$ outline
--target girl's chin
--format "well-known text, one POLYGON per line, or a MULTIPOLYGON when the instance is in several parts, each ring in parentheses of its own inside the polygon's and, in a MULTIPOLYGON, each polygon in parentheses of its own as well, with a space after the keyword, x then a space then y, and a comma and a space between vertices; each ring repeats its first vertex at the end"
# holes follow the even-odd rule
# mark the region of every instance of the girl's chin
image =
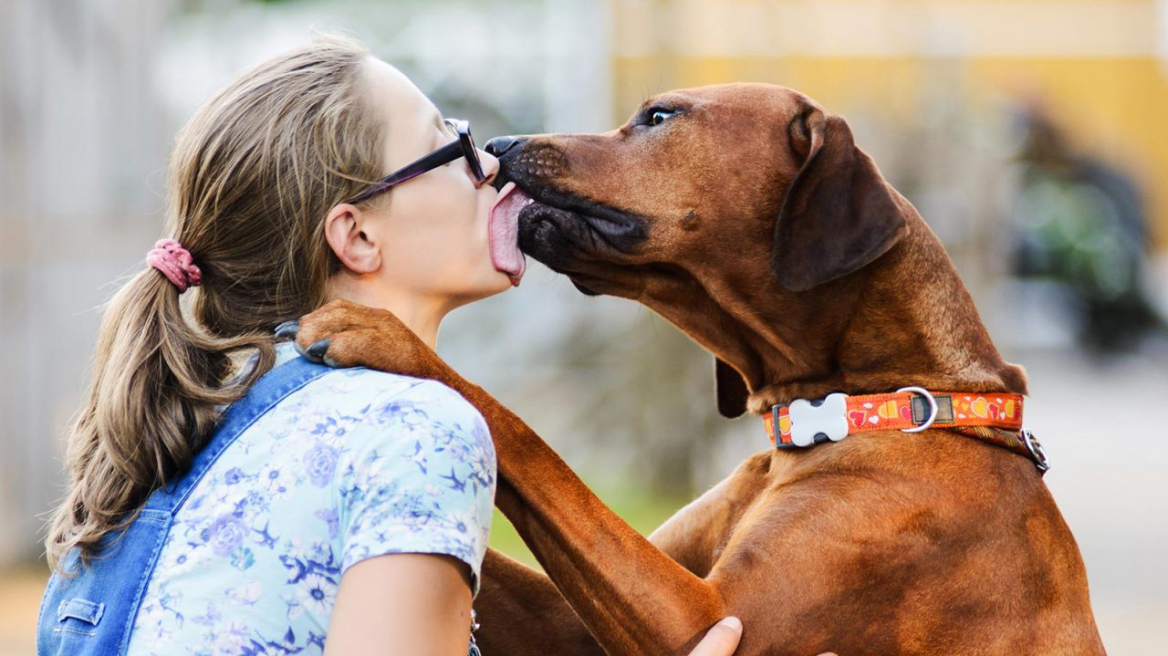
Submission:
POLYGON ((519 267, 517 271, 511 271, 496 265, 492 258, 489 258, 485 264, 485 268, 489 269, 486 276, 486 280, 489 281, 489 287, 492 289, 491 294, 499 293, 513 287, 518 287, 523 274, 523 267, 519 267))
POLYGON ((514 287, 518 286, 518 279, 506 272, 496 270, 492 278, 492 288, 491 295, 502 293, 514 287))
POLYGON ((480 279, 479 283, 456 294, 460 306, 490 297, 509 290, 514 286, 511 277, 506 273, 492 269, 484 278, 480 279))

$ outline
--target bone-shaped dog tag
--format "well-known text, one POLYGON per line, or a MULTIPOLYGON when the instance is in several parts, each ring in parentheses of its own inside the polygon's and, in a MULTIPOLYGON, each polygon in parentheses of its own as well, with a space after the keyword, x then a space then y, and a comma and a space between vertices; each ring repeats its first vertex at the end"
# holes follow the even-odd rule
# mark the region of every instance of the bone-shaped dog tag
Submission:
POLYGON ((847 436, 848 430, 846 411, 846 403, 847 395, 842 393, 834 393, 829 395, 817 406, 804 399, 799 399, 792 402, 789 407, 790 432, 792 441, 797 446, 805 447, 814 444, 816 435, 823 434, 831 441, 839 441, 847 436))

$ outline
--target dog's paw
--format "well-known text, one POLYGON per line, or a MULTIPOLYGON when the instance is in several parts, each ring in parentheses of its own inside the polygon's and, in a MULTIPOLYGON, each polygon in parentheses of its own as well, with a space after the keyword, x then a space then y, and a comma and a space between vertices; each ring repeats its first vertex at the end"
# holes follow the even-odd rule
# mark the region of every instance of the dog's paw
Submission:
POLYGON ((305 348, 298 339, 300 327, 300 321, 292 320, 281 323, 275 330, 275 335, 282 339, 291 340, 296 351, 303 357, 311 361, 335 367, 341 367, 345 366, 328 354, 329 338, 317 340, 305 348))
POLYGON ((429 347, 411 330, 390 312, 339 299, 330 302, 297 321, 285 322, 276 328, 277 337, 292 339, 296 350, 304 357, 312 361, 335 367, 364 366, 389 372, 419 377, 434 377, 437 363, 441 362, 429 347))

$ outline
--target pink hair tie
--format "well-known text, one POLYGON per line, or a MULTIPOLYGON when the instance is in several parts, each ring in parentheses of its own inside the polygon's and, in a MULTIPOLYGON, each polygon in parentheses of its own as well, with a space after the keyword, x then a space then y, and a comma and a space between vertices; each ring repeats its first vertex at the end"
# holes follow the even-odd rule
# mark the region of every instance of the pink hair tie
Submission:
POLYGON ((201 270, 194 264, 191 254, 177 240, 165 238, 157 241, 152 249, 148 254, 146 260, 149 265, 159 270, 177 287, 180 294, 186 291, 188 287, 199 286, 201 282, 201 270))

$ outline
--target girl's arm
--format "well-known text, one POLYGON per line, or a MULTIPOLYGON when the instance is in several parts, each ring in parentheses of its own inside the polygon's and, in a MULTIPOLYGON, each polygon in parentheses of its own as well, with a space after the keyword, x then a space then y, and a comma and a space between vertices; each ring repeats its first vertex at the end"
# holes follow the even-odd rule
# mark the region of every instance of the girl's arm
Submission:
POLYGON ((325 644, 324 656, 369 655, 466 656, 469 641, 471 597, 469 566, 454 557, 438 554, 400 553, 372 557, 353 565, 342 576, 325 644))

